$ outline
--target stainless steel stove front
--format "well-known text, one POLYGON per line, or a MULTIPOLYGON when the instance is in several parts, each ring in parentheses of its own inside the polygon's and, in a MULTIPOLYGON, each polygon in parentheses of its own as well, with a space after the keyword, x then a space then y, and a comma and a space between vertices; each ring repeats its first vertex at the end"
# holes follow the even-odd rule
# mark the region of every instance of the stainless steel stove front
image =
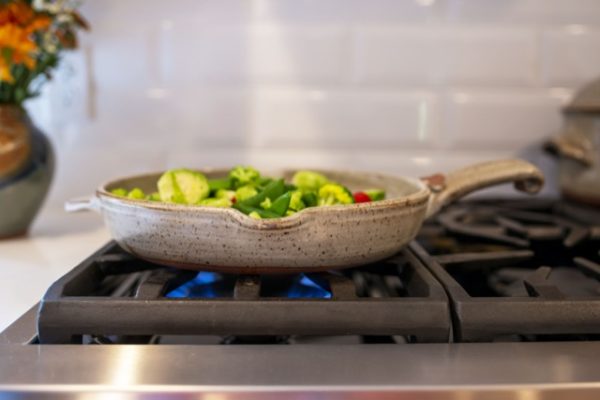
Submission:
POLYGON ((293 399, 457 399, 529 400, 566 399, 600 399, 600 342, 480 343, 447 344, 375 345, 214 346, 210 345, 112 345, 96 346, 27 344, 34 336, 37 305, 0 336, 0 398, 13 399, 165 399, 293 399))

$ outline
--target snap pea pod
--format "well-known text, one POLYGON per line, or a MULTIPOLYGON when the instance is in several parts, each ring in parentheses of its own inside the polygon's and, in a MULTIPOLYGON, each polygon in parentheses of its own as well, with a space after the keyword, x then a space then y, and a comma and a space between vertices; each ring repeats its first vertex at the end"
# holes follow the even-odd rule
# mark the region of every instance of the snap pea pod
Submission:
POLYGON ((287 211, 289 207, 292 195, 292 192, 289 191, 278 197, 275 201, 274 201, 269 209, 269 211, 273 212, 279 216, 279 217, 284 216, 287 211))
POLYGON ((235 203, 232 207, 242 212, 247 215, 254 213, 258 214, 262 218, 280 218, 280 215, 269 210, 265 210, 261 208, 250 206, 246 204, 242 203, 235 203))
POLYGON ((270 183, 266 186, 264 190, 253 196, 241 202, 245 205, 257 207, 267 198, 271 200, 275 200, 285 192, 285 185, 283 179, 279 179, 270 183))
POLYGON ((215 192, 222 189, 227 189, 225 190, 231 189, 232 185, 231 180, 230 178, 224 178, 222 179, 212 179, 208 180, 209 187, 211 192, 215 192))
POLYGON ((318 199, 317 195, 313 192, 307 192, 302 194, 302 200, 306 206, 307 207, 312 207, 317 206, 318 200, 318 199))

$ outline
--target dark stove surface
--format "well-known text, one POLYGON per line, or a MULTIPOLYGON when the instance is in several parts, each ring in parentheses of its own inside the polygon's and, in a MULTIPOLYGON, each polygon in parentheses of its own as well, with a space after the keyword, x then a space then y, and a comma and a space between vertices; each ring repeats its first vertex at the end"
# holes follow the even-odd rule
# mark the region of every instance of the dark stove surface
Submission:
POLYGON ((418 258, 408 249, 387 260, 363 267, 325 273, 276 276, 238 275, 184 271, 156 265, 137 259, 124 252, 117 244, 111 242, 54 284, 42 299, 38 316, 38 338, 41 343, 148 343, 169 342, 176 336, 202 336, 194 339, 196 343, 206 343, 206 336, 218 336, 222 343, 292 343, 306 340, 305 336, 359 336, 359 342, 448 342, 450 335, 450 319, 445 291, 418 258))
POLYGON ((468 202, 453 206, 424 226, 416 243, 410 245, 447 290, 451 303, 455 339, 459 341, 482 341, 505 340, 531 341, 550 340, 597 340, 600 332, 600 212, 560 202, 534 200, 530 201, 490 201, 468 202))
POLYGON ((108 244, 54 284, 43 298, 38 315, 38 340, 42 343, 218 343, 226 344, 363 343, 411 343, 461 341, 501 341, 598 340, 600 332, 600 212, 554 201, 494 201, 460 202, 425 224, 416 240, 394 257, 371 265, 326 273, 282 276, 231 275, 177 270, 148 263, 130 256, 113 243, 108 244))

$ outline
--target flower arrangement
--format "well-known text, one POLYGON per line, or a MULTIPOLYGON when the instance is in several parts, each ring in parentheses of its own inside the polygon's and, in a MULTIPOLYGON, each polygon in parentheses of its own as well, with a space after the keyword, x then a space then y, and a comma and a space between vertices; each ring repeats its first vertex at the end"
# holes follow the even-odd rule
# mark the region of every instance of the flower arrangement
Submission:
POLYGON ((27 99, 38 95, 42 84, 51 77, 51 71, 58 65, 61 52, 66 49, 72 49, 77 47, 77 31, 81 29, 88 30, 88 24, 76 10, 79 4, 77 0, 0 0, 0 104, 8 104, 20 106, 27 99))

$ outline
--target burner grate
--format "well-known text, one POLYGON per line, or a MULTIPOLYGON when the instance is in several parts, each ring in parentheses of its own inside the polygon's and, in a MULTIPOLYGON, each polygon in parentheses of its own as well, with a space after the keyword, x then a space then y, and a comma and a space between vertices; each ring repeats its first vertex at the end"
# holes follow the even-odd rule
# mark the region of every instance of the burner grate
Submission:
POLYGON ((575 218, 574 213, 580 208, 559 203, 530 201, 526 202, 478 202, 455 205, 436 220, 428 224, 411 248, 444 286, 450 298, 455 340, 460 341, 530 340, 546 340, 550 338, 571 338, 595 340, 600 332, 600 265, 598 261, 598 230, 597 219, 575 218))
POLYGON ((222 275, 223 287, 217 288, 218 296, 186 298, 170 298, 165 295, 196 278, 198 273, 159 266, 131 257, 112 241, 52 285, 41 301, 37 323, 40 343, 83 343, 85 336, 92 335, 94 343, 116 342, 108 337, 116 337, 119 343, 147 343, 162 335, 272 336, 305 335, 401 335, 417 342, 448 342, 450 333, 450 318, 447 298, 444 290, 418 258, 408 250, 377 264, 342 271, 307 275, 311 282, 316 282, 330 294, 330 298, 292 298, 278 294, 282 282, 298 280, 299 276, 283 277, 240 275, 222 275))

